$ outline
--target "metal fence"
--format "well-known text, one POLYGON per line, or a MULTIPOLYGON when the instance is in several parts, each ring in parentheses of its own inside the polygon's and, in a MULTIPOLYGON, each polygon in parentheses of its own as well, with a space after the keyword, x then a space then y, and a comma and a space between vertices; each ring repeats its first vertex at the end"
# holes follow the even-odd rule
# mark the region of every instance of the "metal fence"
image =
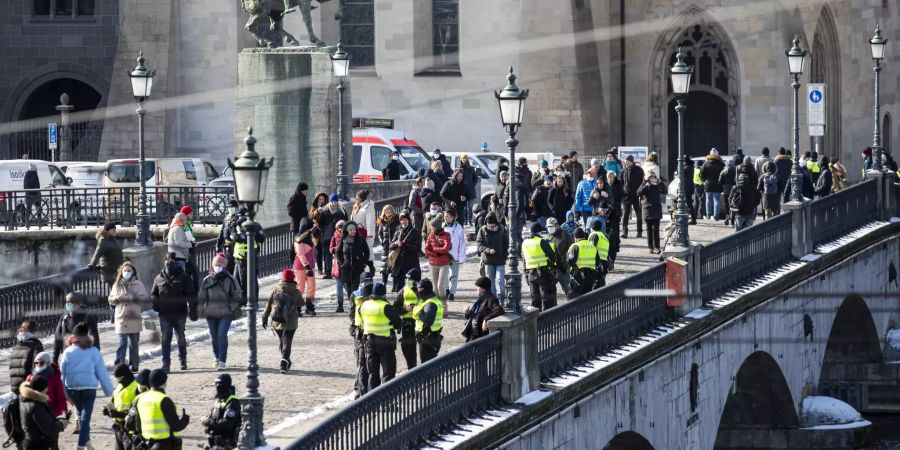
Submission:
POLYGON ((420 446, 439 433, 448 431, 453 425, 470 416, 501 403, 501 333, 492 333, 487 336, 466 344, 402 374, 365 395, 323 422, 286 447, 286 450, 341 449, 369 449, 374 448, 403 449, 420 446))
POLYGON ((611 349, 649 330, 671 317, 672 311, 667 307, 665 298, 626 295, 625 291, 632 289, 665 289, 665 264, 661 264, 584 295, 574 300, 543 312, 538 317, 538 358, 541 377, 545 379, 572 368, 576 364, 583 362, 606 350, 611 349))
POLYGON ((877 215, 878 187, 878 180, 871 179, 836 193, 813 201, 811 205, 811 213, 814 245, 819 245, 837 238, 858 227, 875 219, 877 215))
MULTIPOLYGON (((21 190, 0 192, 0 223, 8 230, 33 227, 70 228, 78 226, 97 226, 109 221, 129 225, 135 224, 139 208, 139 188, 134 187, 116 188, 74 188, 64 187, 38 190, 21 190)), ((227 203, 234 195, 234 188, 230 186, 166 186, 148 188, 147 210, 151 223, 167 225, 182 206, 189 205, 194 210, 193 219, 196 224, 220 224, 227 211, 227 203)))
POLYGON ((48 161, 60 161, 60 153, 62 148, 69 148, 72 152, 71 161, 98 161, 99 149, 103 128, 103 121, 73 123, 66 126, 59 126, 58 131, 59 141, 57 150, 51 151, 49 147, 48 128, 23 131, 10 134, 10 158, 18 158, 28 155, 28 159, 38 159, 48 161))
POLYGON ((757 224, 719 240, 700 250, 702 298, 705 303, 748 279, 756 277, 790 261, 792 257, 792 213, 788 212, 757 224))

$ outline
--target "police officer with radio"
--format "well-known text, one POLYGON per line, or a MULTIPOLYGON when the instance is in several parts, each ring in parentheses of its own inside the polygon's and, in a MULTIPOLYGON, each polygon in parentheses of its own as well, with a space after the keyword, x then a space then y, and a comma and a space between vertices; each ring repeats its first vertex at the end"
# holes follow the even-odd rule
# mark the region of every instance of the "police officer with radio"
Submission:
POLYGON ((368 389, 374 389, 382 383, 393 379, 396 373, 396 337, 395 330, 402 329, 402 320, 399 312, 386 299, 386 286, 380 282, 373 285, 371 298, 365 301, 359 309, 359 313, 362 319, 367 368, 369 373, 368 389))
POLYGON ((601 264, 597 268, 597 280, 593 286, 597 288, 605 286, 605 276, 608 271, 608 261, 610 245, 610 242, 606 234, 602 232, 601 224, 597 221, 594 221, 591 226, 592 230, 588 237, 588 241, 596 247, 601 264))
MULTIPOLYGON (((233 256, 236 263, 234 275, 239 282, 242 290, 243 301, 246 302, 248 289, 247 278, 247 265, 246 267, 248 248, 248 233, 242 226, 251 219, 247 216, 242 216, 238 218, 232 241, 234 242, 233 256)), ((258 251, 261 245, 265 240, 265 234, 260 226, 254 240, 255 249, 258 251)), ((252 280, 257 283, 256 276, 252 280)), ((257 268, 257 276, 258 274, 258 266, 257 268)))
POLYGON ((216 394, 216 403, 209 415, 201 421, 208 439, 207 449, 219 449, 232 450, 237 448, 241 422, 241 408, 240 401, 235 394, 235 389, 229 374, 219 374, 215 380, 216 394))
POLYGON ((419 298, 423 300, 411 310, 415 321, 415 329, 419 350, 420 360, 424 363, 436 357, 440 350, 442 338, 442 324, 444 313, 443 303, 433 290, 433 286, 430 280, 424 279, 418 283, 419 298))
POLYGON ((582 228, 577 228, 574 233, 574 237, 576 241, 569 249, 567 255, 567 259, 573 276, 571 288, 568 298, 573 299, 592 290, 600 278, 600 268, 602 264, 597 246, 593 244, 587 239, 587 235, 582 228))
POLYGON ((182 450, 182 441, 180 432, 186 428, 190 421, 190 417, 182 410, 182 414, 179 418, 175 403, 165 392, 164 388, 167 381, 167 373, 161 369, 154 369, 150 375, 150 390, 141 394, 136 399, 133 407, 136 411, 135 420, 138 432, 146 448, 150 450, 182 450))
POLYGON ((406 275, 406 283, 403 289, 399 292, 393 305, 396 310, 401 312, 402 325, 400 338, 401 350, 407 365, 407 369, 412 369, 417 365, 416 350, 416 334, 415 330, 416 322, 412 311, 421 301, 418 295, 417 284, 421 279, 421 273, 420 269, 415 268, 409 270, 406 275))
POLYGON ((557 279, 555 273, 557 262, 557 256, 553 244, 540 236, 544 227, 538 222, 531 225, 531 237, 522 243, 522 251, 525 264, 525 272, 527 281, 529 285, 532 302, 532 306, 540 310, 548 309, 557 305, 557 298, 556 287, 557 279))

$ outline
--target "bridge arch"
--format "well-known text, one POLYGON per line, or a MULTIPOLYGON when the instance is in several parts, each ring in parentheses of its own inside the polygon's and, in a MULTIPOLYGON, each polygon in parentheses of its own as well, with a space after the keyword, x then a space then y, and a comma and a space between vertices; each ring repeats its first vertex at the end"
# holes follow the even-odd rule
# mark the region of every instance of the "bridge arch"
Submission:
POLYGON ((823 360, 823 366, 832 363, 854 363, 877 362, 882 361, 882 353, 881 344, 873 318, 868 306, 862 297, 854 293, 845 298, 839 307, 832 322, 823 360))
POLYGON ((745 448, 751 443, 760 448, 771 447, 762 441, 773 434, 759 432, 769 430, 784 430, 797 428, 799 424, 791 393, 782 371, 776 361, 767 352, 757 351, 748 356, 743 362, 734 378, 722 412, 715 441, 715 449, 745 448))
POLYGON ((603 448, 603 450, 654 450, 654 448, 648 440, 638 433, 631 431, 627 431, 618 434, 611 439, 603 448))

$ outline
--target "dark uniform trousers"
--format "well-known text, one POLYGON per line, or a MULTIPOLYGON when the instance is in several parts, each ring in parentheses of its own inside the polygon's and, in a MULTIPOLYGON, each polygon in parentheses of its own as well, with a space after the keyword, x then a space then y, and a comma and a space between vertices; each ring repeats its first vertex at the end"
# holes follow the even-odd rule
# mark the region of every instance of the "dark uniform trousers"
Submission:
POLYGON ((417 347, 415 331, 415 321, 412 319, 404 318, 402 320, 403 324, 400 338, 401 350, 407 365, 407 369, 411 369, 417 366, 416 347, 417 347))
POLYGON ((635 214, 638 234, 642 234, 643 225, 642 222, 642 210, 639 201, 631 202, 626 200, 623 201, 622 228, 623 233, 627 235, 632 212, 635 214))
POLYGON ((394 378, 396 371, 396 338, 392 333, 391 337, 386 337, 371 335, 366 335, 365 347, 366 359, 369 376, 368 390, 372 390, 379 386, 383 381, 386 382, 394 378))
POLYGON ((557 305, 556 279, 551 270, 547 267, 543 267, 538 269, 526 269, 526 276, 529 285, 532 302, 532 307, 543 310, 551 308, 557 305))
POLYGON ((360 332, 357 332, 354 326, 354 348, 357 367, 357 371, 355 385, 356 394, 357 398, 362 395, 368 392, 369 388, 369 374, 367 364, 365 338, 360 332))
POLYGON ((439 331, 434 331, 425 335, 421 335, 417 338, 418 342, 420 358, 423 364, 437 356, 441 347, 442 336, 439 331))
POLYGON ((568 298, 573 299, 589 292, 595 288, 599 278, 596 270, 584 268, 586 269, 575 269, 572 279, 571 288, 568 298))

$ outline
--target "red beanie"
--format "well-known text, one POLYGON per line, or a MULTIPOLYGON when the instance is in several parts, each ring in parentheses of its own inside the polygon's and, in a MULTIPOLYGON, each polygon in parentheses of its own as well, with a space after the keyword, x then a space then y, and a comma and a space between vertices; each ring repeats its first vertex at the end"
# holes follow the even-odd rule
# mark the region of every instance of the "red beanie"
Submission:
POLYGON ((182 207, 180 211, 181 213, 187 215, 192 214, 193 210, 192 209, 189 205, 186 205, 182 207))
POLYGON ((282 274, 282 280, 285 281, 293 281, 295 280, 295 276, 293 270, 289 269, 285 269, 282 274))

